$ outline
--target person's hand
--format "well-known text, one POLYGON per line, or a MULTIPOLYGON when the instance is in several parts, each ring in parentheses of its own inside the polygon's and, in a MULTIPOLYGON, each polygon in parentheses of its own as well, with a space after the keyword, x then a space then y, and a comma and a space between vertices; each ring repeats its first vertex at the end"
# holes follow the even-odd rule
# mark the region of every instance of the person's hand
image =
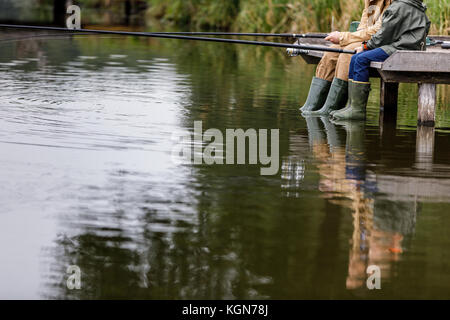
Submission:
POLYGON ((356 53, 360 53, 364 51, 363 47, 362 46, 357 48, 356 49, 356 53))
POLYGON ((331 33, 324 39, 331 42, 335 44, 339 44, 340 40, 340 33, 339 31, 335 31, 331 33))

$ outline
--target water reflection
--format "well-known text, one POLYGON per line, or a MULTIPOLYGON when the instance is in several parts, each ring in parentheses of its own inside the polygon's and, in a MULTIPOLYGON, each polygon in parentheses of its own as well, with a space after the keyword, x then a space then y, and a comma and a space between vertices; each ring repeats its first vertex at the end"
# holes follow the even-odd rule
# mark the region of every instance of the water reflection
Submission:
MULTIPOLYGON (((332 123, 325 118, 299 118, 297 111, 299 101, 306 97, 312 69, 270 49, 115 38, 76 37, 67 39, 34 39, 28 43, 10 42, 0 49, 0 145, 0 251, 8 262, 0 265, 0 296, 84 299, 105 298, 197 299, 212 298, 339 298, 374 297, 365 287, 365 267, 375 263, 383 269, 382 295, 387 298, 416 294, 426 297, 448 296, 448 277, 445 272, 450 242, 447 232, 450 182, 450 158, 443 150, 449 149, 449 133, 439 129, 431 135, 434 143, 428 144, 430 133, 416 136, 415 130, 390 130, 353 123, 332 123), (281 172, 275 177, 260 177, 258 166, 178 165, 170 160, 172 132, 187 130, 192 133, 194 120, 202 120, 204 128, 280 128, 281 172), (78 265, 82 271, 82 291, 72 291, 66 288, 67 265, 78 265), (415 286, 412 279, 424 279, 415 286)), ((374 114, 377 106, 372 104, 368 106, 374 114)), ((401 108, 415 109, 413 104, 401 108)))
MULTIPOLYGON (((309 138, 314 158, 318 161, 317 167, 320 175, 319 189, 328 201, 350 209, 353 219, 353 232, 350 242, 351 243, 346 284, 347 289, 354 289, 361 288, 366 285, 367 273, 367 267, 371 265, 379 266, 385 279, 389 279, 395 269, 395 263, 399 261, 403 253, 407 249, 415 230, 416 219, 420 206, 417 198, 420 193, 427 194, 426 189, 420 190, 416 188, 416 193, 400 199, 401 188, 396 180, 406 180, 401 177, 379 175, 367 168, 367 155, 365 141, 365 124, 360 122, 344 121, 331 123, 328 118, 308 117, 306 120, 309 138), (388 179, 397 183, 396 188, 389 184, 388 179), (344 131, 346 139, 344 144, 342 138, 344 131)), ((413 185, 426 183, 423 179, 412 179, 408 182, 413 185)), ((450 190, 446 185, 446 193, 450 190)), ((437 194, 427 196, 439 196, 437 194)))

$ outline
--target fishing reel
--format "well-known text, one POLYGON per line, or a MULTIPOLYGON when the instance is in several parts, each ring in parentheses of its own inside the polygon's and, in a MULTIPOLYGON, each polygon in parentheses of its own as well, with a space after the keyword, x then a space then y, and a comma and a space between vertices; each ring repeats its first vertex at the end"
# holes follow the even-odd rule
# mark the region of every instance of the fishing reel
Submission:
MULTIPOLYGON (((295 57, 304 54, 309 54, 309 50, 302 49, 296 48, 290 48, 286 49, 286 52, 289 57, 295 57)), ((300 41, 298 40, 292 45, 300 45, 300 41)))
POLYGON ((435 40, 435 39, 427 37, 426 41, 426 45, 429 46, 433 46, 440 45, 442 49, 450 49, 450 41, 435 40))
POLYGON ((289 57, 294 57, 305 54, 309 54, 309 50, 300 49, 296 48, 290 48, 286 49, 286 52, 289 57))

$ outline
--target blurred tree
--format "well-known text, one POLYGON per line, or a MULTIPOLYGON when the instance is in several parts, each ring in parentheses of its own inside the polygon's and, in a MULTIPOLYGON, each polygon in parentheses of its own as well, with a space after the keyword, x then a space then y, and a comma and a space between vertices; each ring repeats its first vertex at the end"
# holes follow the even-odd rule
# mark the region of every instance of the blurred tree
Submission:
POLYGON ((53 7, 53 21, 55 25, 61 26, 65 26, 66 12, 68 6, 72 5, 72 0, 54 0, 53 7))

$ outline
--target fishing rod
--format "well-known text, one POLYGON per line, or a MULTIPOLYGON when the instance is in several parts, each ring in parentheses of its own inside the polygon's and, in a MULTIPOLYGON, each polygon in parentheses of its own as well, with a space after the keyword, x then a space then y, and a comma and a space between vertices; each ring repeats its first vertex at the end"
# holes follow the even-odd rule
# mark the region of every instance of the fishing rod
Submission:
POLYGON ((287 44, 272 42, 251 41, 245 40, 228 39, 220 38, 198 37, 178 35, 164 34, 141 32, 114 31, 104 30, 80 29, 69 29, 57 27, 31 26, 19 25, 0 24, 0 28, 10 28, 30 30, 36 30, 59 31, 71 34, 77 33, 94 34, 122 35, 125 36, 137 36, 157 38, 174 39, 187 40, 216 42, 241 44, 287 48, 292 48, 301 50, 305 50, 302 52, 307 54, 308 50, 319 51, 333 52, 350 54, 354 54, 356 51, 345 50, 323 46, 291 44, 287 44))
POLYGON ((243 33, 221 32, 152 32, 159 34, 176 35, 180 35, 213 36, 239 36, 262 37, 275 37, 298 38, 312 38, 323 39, 329 35, 325 33, 305 33, 301 34, 291 33, 243 33))
POLYGON ((444 49, 450 49, 450 41, 436 40, 432 38, 430 38, 430 44, 428 44, 426 45, 433 46, 439 45, 444 49))

